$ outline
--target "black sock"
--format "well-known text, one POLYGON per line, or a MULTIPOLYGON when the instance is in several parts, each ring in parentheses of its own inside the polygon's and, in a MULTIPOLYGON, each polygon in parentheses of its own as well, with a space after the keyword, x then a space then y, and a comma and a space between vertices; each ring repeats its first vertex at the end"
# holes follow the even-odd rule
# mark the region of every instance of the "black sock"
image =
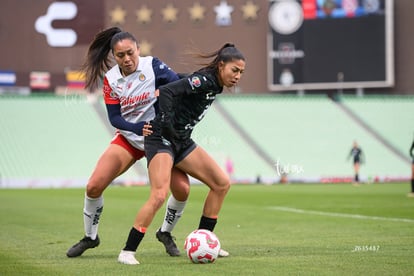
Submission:
POLYGON ((213 232, 214 229, 217 222, 217 218, 210 218, 203 216, 202 216, 200 220, 199 226, 198 229, 206 229, 212 232, 213 232))
POLYGON ((359 175, 357 174, 355 174, 355 182, 359 182, 359 175))
POLYGON ((414 179, 411 179, 411 192, 413 192, 414 194, 414 179))
POLYGON ((126 244, 126 245, 123 250, 130 251, 136 251, 145 234, 137 230, 133 227, 132 227, 129 234, 126 244))

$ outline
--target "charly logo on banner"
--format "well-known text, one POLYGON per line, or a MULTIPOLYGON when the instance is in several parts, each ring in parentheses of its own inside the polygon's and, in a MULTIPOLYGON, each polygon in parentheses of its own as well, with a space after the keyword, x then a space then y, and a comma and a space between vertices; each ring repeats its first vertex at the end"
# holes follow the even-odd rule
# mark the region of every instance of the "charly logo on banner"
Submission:
POLYGON ((61 28, 62 29, 53 28, 52 23, 56 20, 71 20, 77 16, 78 10, 76 5, 72 2, 53 2, 48 8, 46 14, 41 16, 37 19, 35 23, 35 27, 36 31, 46 36, 47 42, 50 46, 55 47, 69 47, 74 46, 77 40, 77 36, 76 32, 72 29, 66 28, 65 29, 61 28))

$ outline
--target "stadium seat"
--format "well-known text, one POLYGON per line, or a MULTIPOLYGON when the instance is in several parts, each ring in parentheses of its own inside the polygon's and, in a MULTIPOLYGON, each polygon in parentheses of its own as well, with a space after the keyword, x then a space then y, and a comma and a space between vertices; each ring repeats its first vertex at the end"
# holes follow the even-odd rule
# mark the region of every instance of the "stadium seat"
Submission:
MULTIPOLYGON (((41 186, 60 187, 84 186, 92 171, 99 157, 106 148, 112 138, 112 134, 106 129, 105 121, 100 118, 93 105, 87 101, 85 95, 61 96, 40 93, 29 96, 1 96, 0 107, 4 119, 0 121, 0 151, 3 155, 0 159, 1 187, 9 186, 18 187, 37 187, 41 186)), ((139 176, 134 169, 123 175, 124 181, 137 181, 147 176, 145 175, 139 176)))
MULTIPOLYGON (((413 137, 414 97, 345 97, 338 103, 324 96, 236 95, 220 95, 204 118, 194 130, 193 139, 201 146, 224 168, 227 157, 232 159, 234 167, 233 182, 242 183, 262 182, 267 183, 279 182, 284 175, 291 182, 319 182, 324 179, 345 179, 353 176, 352 160, 346 160, 353 143, 356 139, 365 153, 367 161, 361 168, 361 180, 409 178, 410 172, 410 162, 402 158, 389 149, 378 137, 383 139, 408 156, 408 149, 413 137), (362 125, 346 112, 344 107, 352 111, 365 125, 362 125), (367 126, 373 130, 377 136, 368 131, 367 126)), ((86 95, 68 93, 64 96, 37 94, 29 96, 1 95, 0 106, 4 120, 0 120, 0 149, 3 158, 0 159, 1 187, 16 186, 84 186, 98 158, 110 141, 113 131, 108 128, 104 102, 100 96, 97 103, 88 101, 86 95)), ((138 161, 135 167, 117 180, 123 183, 146 182, 146 160, 138 161)))

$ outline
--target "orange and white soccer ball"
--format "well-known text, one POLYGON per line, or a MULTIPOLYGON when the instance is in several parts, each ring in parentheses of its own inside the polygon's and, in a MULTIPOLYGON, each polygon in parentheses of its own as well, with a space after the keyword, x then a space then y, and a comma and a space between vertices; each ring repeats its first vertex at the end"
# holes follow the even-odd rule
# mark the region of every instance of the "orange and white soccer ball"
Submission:
POLYGON ((212 232, 208 230, 203 229, 199 229, 190 233, 187 237, 185 241, 184 247, 186 251, 187 256, 193 263, 200 264, 213 263, 218 257, 220 249, 220 242, 216 235, 212 232))

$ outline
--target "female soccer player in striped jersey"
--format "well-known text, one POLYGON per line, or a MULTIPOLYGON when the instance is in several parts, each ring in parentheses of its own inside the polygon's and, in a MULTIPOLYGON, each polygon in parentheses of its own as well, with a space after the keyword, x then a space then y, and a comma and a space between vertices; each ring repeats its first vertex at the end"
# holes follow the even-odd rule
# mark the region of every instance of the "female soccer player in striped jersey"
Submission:
MULTIPOLYGON (((154 57, 140 57, 137 42, 133 35, 114 26, 97 34, 90 46, 84 66, 86 77, 86 89, 95 90, 100 80, 103 75, 103 95, 107 110, 109 121, 117 130, 116 134, 108 147, 100 157, 86 187, 83 212, 85 236, 67 251, 67 257, 76 257, 82 255, 85 250, 98 246, 100 242, 98 234, 98 226, 104 203, 103 193, 113 180, 127 170, 138 160, 144 157, 144 136, 152 133, 151 126, 146 123, 155 117, 157 96, 155 92, 159 86, 179 79, 176 73, 169 68, 165 63, 154 57), (109 55, 111 52, 116 63, 112 68, 109 55)), ((171 188, 176 198, 183 201, 176 200, 173 196, 169 201, 169 208, 177 211, 173 220, 174 225, 183 211, 189 191, 189 180, 187 175, 178 168, 174 168, 171 172, 172 176, 172 183, 171 188)), ((172 238, 170 233, 158 231, 157 236, 169 250, 169 255, 179 255, 179 252, 172 238)))

